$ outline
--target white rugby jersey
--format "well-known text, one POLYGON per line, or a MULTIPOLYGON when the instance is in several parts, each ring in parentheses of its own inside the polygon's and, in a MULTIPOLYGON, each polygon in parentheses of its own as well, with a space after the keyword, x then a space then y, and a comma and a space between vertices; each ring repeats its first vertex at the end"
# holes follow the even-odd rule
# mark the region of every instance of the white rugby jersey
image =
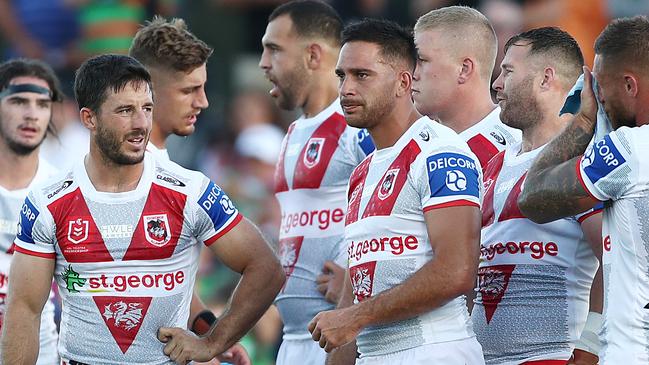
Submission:
POLYGON ((489 160, 499 152, 504 150, 508 146, 517 143, 521 141, 521 131, 508 126, 501 122, 500 117, 501 108, 497 107, 479 122, 471 127, 463 131, 459 134, 467 143, 474 154, 478 157, 483 171, 489 160))
MULTIPOLYGON (((0 330, 2 326, 2 319, 5 309, 10 268, 13 250, 13 242, 17 233, 17 226, 22 205, 28 192, 36 185, 56 174, 57 170, 42 158, 39 158, 38 167, 35 175, 27 188, 15 190, 8 190, 0 186, 0 330)), ((41 316, 40 332, 39 339, 40 347, 37 365, 46 364, 58 364, 57 341, 58 336, 54 316, 54 305, 52 301, 53 297, 51 292, 50 298, 45 304, 41 316)))
POLYGON ((612 132, 589 147, 577 164, 577 173, 584 187, 594 198, 605 202, 604 206, 602 231, 603 241, 604 285, 605 291, 603 337, 604 347, 600 353, 600 365, 637 365, 649 363, 649 166, 643 161, 649 154, 649 125, 631 128, 624 127, 612 132))
POLYGON ((287 277, 286 284, 275 300, 284 324, 284 339, 312 338, 307 329, 308 324, 317 313, 335 308, 333 304, 327 302, 317 289, 316 278, 322 271, 325 261, 332 260, 344 267, 346 263, 346 248, 343 241, 344 217, 346 210, 345 192, 352 170, 375 148, 368 132, 347 126, 341 110, 339 100, 335 100, 330 106, 312 118, 300 118, 291 125, 283 142, 275 173, 275 193, 280 205, 282 217, 279 236, 279 256, 287 277))
MULTIPOLYGON (((411 126, 392 147, 377 150, 363 161, 352 173, 348 194, 348 209, 346 217, 345 240, 348 246, 349 271, 356 303, 402 283, 425 264, 434 258, 424 218, 424 212, 434 209, 462 205, 480 207, 481 173, 477 160, 464 141, 452 130, 423 116, 411 126)), ((426 344, 470 338, 474 336, 464 298, 460 296, 431 311, 412 318, 387 324, 367 327, 357 336, 357 344, 362 357, 382 355, 420 346, 426 344)))
POLYGON ((484 179, 485 193, 482 210, 481 253, 478 277, 478 288, 472 315, 473 327, 482 346, 486 363, 492 365, 515 365, 532 360, 569 359, 584 326, 589 309, 589 297, 591 284, 598 267, 598 261, 582 231, 580 223, 599 210, 543 224, 537 224, 526 218, 519 210, 517 201, 528 170, 543 147, 519 155, 522 143, 517 143, 496 155, 486 167, 484 179))
POLYGON ((163 354, 163 344, 156 339, 159 327, 187 327, 191 297, 201 246, 197 241, 210 245, 240 222, 242 217, 224 192, 201 173, 185 169, 174 163, 145 154, 143 174, 135 190, 121 193, 97 192, 89 179, 82 160, 70 171, 32 190, 23 203, 15 251, 56 260, 54 276, 59 286, 63 302, 59 349, 62 358, 90 364, 171 364, 170 359, 163 354))

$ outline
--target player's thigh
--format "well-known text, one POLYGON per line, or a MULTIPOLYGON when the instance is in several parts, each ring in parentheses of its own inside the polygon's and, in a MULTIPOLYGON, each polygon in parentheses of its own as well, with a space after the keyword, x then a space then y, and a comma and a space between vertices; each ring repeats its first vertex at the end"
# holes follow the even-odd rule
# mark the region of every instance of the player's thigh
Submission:
POLYGON ((356 365, 394 365, 398 364, 409 365, 484 365, 484 359, 481 347, 475 338, 441 343, 424 345, 419 347, 402 351, 387 355, 364 357, 357 360, 356 365))
POLYGON ((311 339, 304 339, 302 340, 284 340, 281 344, 276 362, 276 365, 289 365, 302 364, 325 365, 326 353, 319 345, 319 344, 311 339))

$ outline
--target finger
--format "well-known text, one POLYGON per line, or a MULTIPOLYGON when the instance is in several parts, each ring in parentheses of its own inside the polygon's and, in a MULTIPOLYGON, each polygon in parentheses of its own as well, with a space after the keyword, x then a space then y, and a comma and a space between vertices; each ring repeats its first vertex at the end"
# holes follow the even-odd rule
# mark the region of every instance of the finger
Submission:
POLYGON ((313 329, 311 333, 312 333, 312 339, 315 341, 319 341, 321 338, 321 329, 316 325, 313 329))
POLYGON ((325 283, 325 284, 329 282, 331 278, 331 275, 329 274, 321 274, 316 277, 316 282, 317 284, 321 284, 325 283))
POLYGON ((319 341, 318 342, 320 347, 324 349, 327 345, 327 340, 325 336, 321 336, 319 341))
POLYGON ((321 294, 325 295, 327 293, 328 285, 327 283, 325 283, 317 285, 317 289, 321 294))
POLYGON ((329 353, 337 348, 339 346, 335 346, 331 341, 328 341, 324 349, 325 351, 325 352, 329 353))
POLYGON ((182 363, 183 348, 180 346, 176 346, 173 350, 170 355, 171 360, 175 361, 178 364, 184 365, 183 361, 182 363))
POLYGON ((172 338, 165 346, 163 350, 164 354, 168 356, 174 351, 177 346, 177 343, 172 338))
POLYGON ((157 338, 158 336, 159 341, 163 342, 167 342, 168 340, 172 338, 173 328, 169 328, 163 327, 158 329, 157 338))
POLYGON ((319 318, 319 314, 315 316, 308 325, 307 328, 310 333, 314 333, 313 332, 317 324, 319 318))
POLYGON ((326 271, 329 272, 334 272, 342 270, 342 268, 334 262, 330 260, 326 260, 324 264, 324 269, 328 270, 326 271))

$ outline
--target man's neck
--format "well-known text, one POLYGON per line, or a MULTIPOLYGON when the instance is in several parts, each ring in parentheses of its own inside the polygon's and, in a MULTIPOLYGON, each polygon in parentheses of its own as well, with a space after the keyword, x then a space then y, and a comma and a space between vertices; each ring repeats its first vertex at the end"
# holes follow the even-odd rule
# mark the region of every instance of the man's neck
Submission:
MULTIPOLYGON (((310 118, 315 116, 321 112, 329 106, 338 98, 337 81, 336 77, 331 77, 316 75, 314 75, 314 80, 319 80, 313 82, 311 89, 309 91, 302 109, 303 113, 306 118, 310 118)), ((332 70, 331 74, 334 74, 332 70)))
POLYGON ((6 144, 0 144, 0 171, 5 172, 0 174, 0 185, 9 191, 27 188, 34 178, 38 169, 39 161, 39 150, 38 148, 26 155, 19 155, 10 150, 6 144))
POLYGON ((157 126, 155 122, 154 121, 152 128, 149 139, 149 142, 159 149, 166 149, 166 141, 169 135, 164 132, 158 127, 157 126))
POLYGON ((437 115, 441 122, 446 126, 452 129, 458 134, 470 128, 481 121, 493 111, 496 107, 491 98, 489 92, 483 92, 479 93, 473 93, 465 97, 461 97, 457 100, 451 101, 453 104, 447 110, 442 112, 437 115))
POLYGON ((548 143, 562 131, 566 124, 573 117, 569 116, 561 117, 557 115, 546 114, 546 117, 535 125, 522 130, 522 144, 520 153, 524 153, 532 151, 543 146, 548 143))
POLYGON ((413 106, 409 108, 403 108, 403 110, 394 112, 387 116, 375 126, 368 129, 377 150, 393 146, 399 139, 421 116, 413 106))
POLYGON ((143 174, 144 168, 144 161, 135 164, 127 165, 116 164, 103 155, 96 146, 91 145, 90 152, 84 159, 84 163, 89 179, 97 191, 114 193, 125 192, 135 190, 143 174))

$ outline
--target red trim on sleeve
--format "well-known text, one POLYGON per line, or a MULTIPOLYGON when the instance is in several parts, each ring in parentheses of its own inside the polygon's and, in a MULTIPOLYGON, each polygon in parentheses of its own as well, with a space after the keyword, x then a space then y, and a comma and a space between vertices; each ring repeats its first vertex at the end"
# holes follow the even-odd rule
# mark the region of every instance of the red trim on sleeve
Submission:
POLYGON ((228 232, 233 228, 243 219, 243 215, 240 213, 238 213, 236 218, 227 226, 224 228, 219 232, 213 236, 204 241, 204 244, 209 247, 212 244, 217 240, 228 232))
POLYGON ((584 216, 579 217, 578 220, 579 223, 582 223, 587 219, 594 215, 602 212, 604 210, 602 209, 596 209, 598 210, 593 210, 593 211, 583 215, 584 216))
POLYGON ((576 168, 576 174, 579 181, 582 186, 587 193, 594 199, 598 201, 603 201, 598 198, 592 194, 588 187, 585 183, 581 172, 580 165, 581 159, 577 159, 576 168))
POLYGON ((11 247, 9 249, 6 253, 9 254, 13 254, 15 250, 16 245, 14 244, 16 243, 12 243, 11 247))
POLYGON ((17 245, 14 245, 14 251, 33 256, 49 259, 55 259, 57 254, 53 253, 45 253, 34 251, 29 250, 17 245))
POLYGON ((457 206, 468 206, 481 207, 476 203, 468 200, 462 199, 460 200, 456 200, 439 204, 428 206, 423 208, 423 212, 427 212, 431 210, 450 207, 457 206))

